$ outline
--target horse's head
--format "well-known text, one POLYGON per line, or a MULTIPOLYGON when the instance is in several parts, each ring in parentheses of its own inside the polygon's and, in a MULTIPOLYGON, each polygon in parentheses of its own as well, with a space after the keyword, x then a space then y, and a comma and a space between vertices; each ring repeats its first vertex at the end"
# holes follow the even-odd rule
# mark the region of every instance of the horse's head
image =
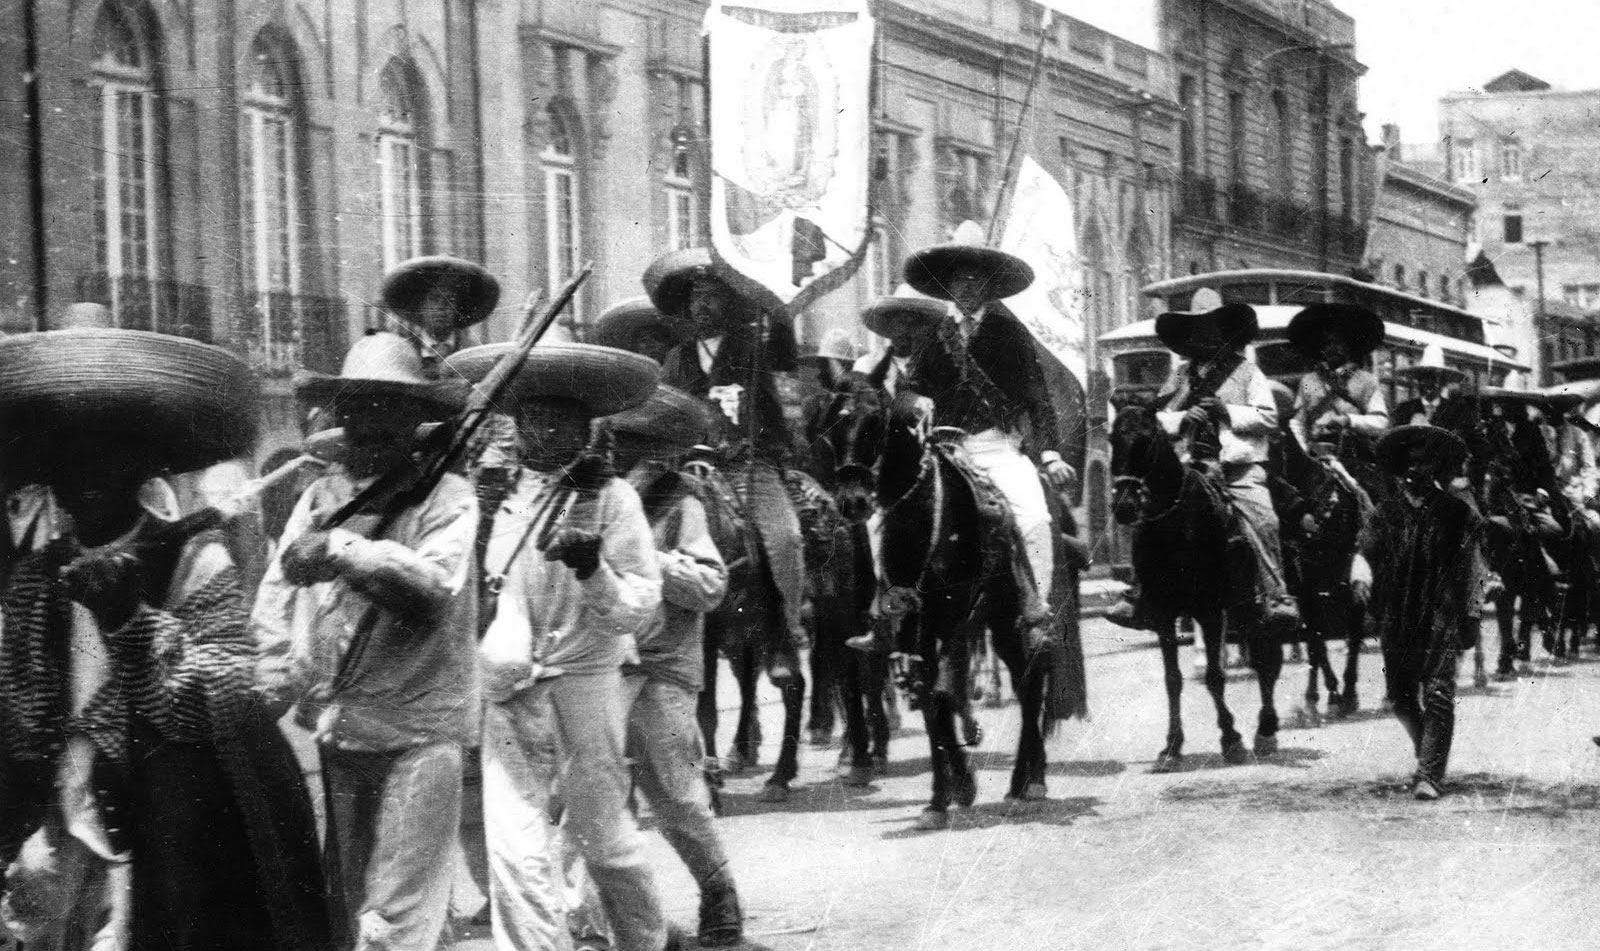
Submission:
POLYGON ((1172 452, 1166 433, 1158 423, 1155 413, 1146 400, 1128 399, 1115 405, 1115 416, 1109 437, 1113 480, 1113 512, 1117 523, 1127 525, 1137 522, 1147 505, 1149 493, 1147 481, 1164 453, 1172 452))
POLYGON ((831 404, 823 435, 830 445, 835 463, 835 498, 842 516, 854 522, 862 522, 871 514, 877 461, 882 451, 885 417, 882 397, 875 388, 862 383, 836 395, 831 404))

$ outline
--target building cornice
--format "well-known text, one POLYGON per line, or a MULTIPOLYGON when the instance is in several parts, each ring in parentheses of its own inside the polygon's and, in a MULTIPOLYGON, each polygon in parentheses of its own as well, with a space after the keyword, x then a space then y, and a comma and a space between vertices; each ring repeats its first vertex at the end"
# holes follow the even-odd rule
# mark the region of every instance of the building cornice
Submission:
POLYGON ((582 35, 539 23, 521 25, 519 32, 524 41, 531 40, 554 46, 563 46, 579 49, 591 54, 607 58, 615 58, 624 50, 621 45, 604 41, 598 38, 582 35))
POLYGON ((1444 181, 1430 174, 1398 162, 1391 161, 1384 166, 1385 186, 1391 178, 1399 185, 1461 206, 1469 210, 1475 208, 1478 203, 1476 194, 1470 190, 1444 181))

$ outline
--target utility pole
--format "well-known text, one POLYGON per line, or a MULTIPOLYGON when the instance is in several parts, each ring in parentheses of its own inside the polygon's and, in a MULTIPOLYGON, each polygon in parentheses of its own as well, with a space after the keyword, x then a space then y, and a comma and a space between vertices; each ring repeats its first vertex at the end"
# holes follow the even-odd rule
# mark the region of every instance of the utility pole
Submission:
POLYGON ((49 329, 48 317, 49 293, 44 181, 40 84, 40 71, 37 28, 37 10, 35 0, 26 0, 23 7, 25 108, 27 112, 28 180, 30 227, 32 234, 32 272, 34 319, 34 329, 40 331, 49 329))
MULTIPOLYGON (((1546 324, 1544 272, 1543 261, 1543 251, 1550 241, 1543 239, 1526 242, 1527 246, 1533 249, 1536 260, 1536 308, 1534 317, 1535 333, 1542 340, 1546 338, 1547 333, 1546 324)), ((1540 385, 1549 385, 1551 372, 1542 357, 1542 347, 1540 364, 1538 371, 1538 380, 1540 385)))

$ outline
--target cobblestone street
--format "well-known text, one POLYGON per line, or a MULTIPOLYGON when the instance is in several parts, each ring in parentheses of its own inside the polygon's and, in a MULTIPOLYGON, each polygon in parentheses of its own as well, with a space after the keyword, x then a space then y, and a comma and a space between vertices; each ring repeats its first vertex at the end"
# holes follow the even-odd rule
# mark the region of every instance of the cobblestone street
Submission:
MULTIPOLYGON (((1050 741, 1050 801, 1026 806, 1001 802, 1017 726, 1015 705, 985 711, 979 801, 942 833, 916 833, 910 827, 928 794, 927 749, 914 716, 893 743, 891 774, 865 789, 846 788, 835 777, 836 750, 805 749, 801 779, 789 804, 771 805, 758 801, 764 771, 751 771, 728 782, 724 827, 746 899, 750 946, 778 949, 1285 948, 1300 949, 1587 947, 1600 939, 1600 918, 1591 902, 1600 862, 1600 756, 1588 737, 1599 730, 1600 663, 1587 660, 1562 668, 1541 660, 1517 682, 1473 690, 1465 663, 1449 796, 1436 804, 1415 803, 1406 788, 1411 766, 1401 727, 1379 711, 1382 675, 1375 656, 1364 656, 1362 712, 1318 729, 1285 729, 1280 754, 1245 766, 1226 766, 1220 758, 1209 698, 1198 681, 1186 681, 1183 704, 1189 752, 1181 773, 1150 774, 1165 722, 1160 663, 1152 639, 1086 620, 1093 719, 1069 723, 1050 741)), ((692 929, 697 910, 693 884, 659 836, 650 833, 651 851, 674 919, 692 929)), ((1260 705, 1253 675, 1232 671, 1227 698, 1248 741, 1260 705)), ((1305 687, 1304 666, 1288 665, 1277 703, 1286 724, 1305 687)), ((780 710, 769 687, 763 717, 768 738, 776 737, 780 710)), ((777 755, 770 738, 762 763, 777 755)))

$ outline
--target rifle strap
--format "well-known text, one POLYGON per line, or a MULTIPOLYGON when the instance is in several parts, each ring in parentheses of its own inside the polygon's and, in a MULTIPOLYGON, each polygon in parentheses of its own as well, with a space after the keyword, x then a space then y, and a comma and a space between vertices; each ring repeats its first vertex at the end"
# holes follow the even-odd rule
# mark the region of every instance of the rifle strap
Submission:
POLYGON ((1193 374, 1191 363, 1190 384, 1188 390, 1177 404, 1170 408, 1174 411, 1185 411, 1195 406, 1203 400, 1215 397, 1221 388, 1231 376, 1245 361, 1244 354, 1232 352, 1209 365, 1203 373, 1193 374))

